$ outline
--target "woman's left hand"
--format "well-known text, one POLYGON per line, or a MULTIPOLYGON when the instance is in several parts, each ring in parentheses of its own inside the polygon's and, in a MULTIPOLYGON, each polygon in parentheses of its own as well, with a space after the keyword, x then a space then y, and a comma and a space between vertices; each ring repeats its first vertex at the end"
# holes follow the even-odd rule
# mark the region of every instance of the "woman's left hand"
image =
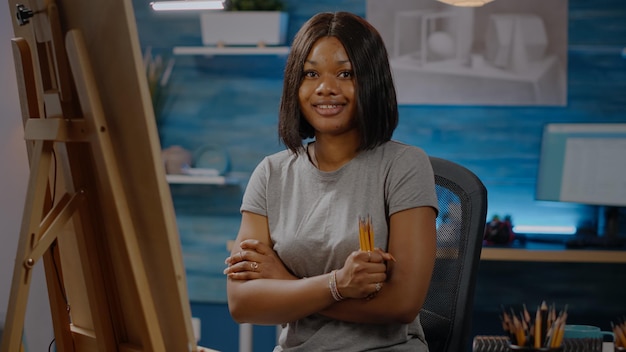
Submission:
POLYGON ((272 248, 257 240, 248 239, 241 241, 239 245, 241 250, 237 252, 233 252, 230 257, 226 258, 225 263, 229 266, 223 271, 229 278, 239 280, 248 280, 261 278, 272 279, 298 279, 289 272, 272 248))

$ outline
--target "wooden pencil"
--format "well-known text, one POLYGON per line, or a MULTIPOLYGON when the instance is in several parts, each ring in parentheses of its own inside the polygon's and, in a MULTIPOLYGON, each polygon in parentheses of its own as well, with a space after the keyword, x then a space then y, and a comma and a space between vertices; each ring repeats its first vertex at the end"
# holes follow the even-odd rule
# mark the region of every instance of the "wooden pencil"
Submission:
POLYGON ((360 250, 365 251, 369 251, 373 250, 372 245, 373 240, 371 238, 373 235, 371 228, 371 219, 368 214, 368 218, 360 217, 360 215, 358 219, 359 229, 359 236, 360 250))
POLYGON ((541 328, 540 331, 541 341, 546 341, 547 334, 548 328, 548 318, 549 312, 548 307, 545 301, 543 301, 540 307, 541 328))
POLYGON ((536 348, 540 348, 542 344, 541 335, 541 322, 540 307, 538 306, 537 308, 535 320, 534 331, 534 347, 536 348))
POLYGON ((374 233, 370 214, 366 217, 360 217, 360 215, 358 219, 359 227, 359 235, 360 249, 363 251, 372 251, 374 248, 374 233))
POLYGON ((618 347, 626 347, 626 333, 623 327, 619 324, 615 324, 611 322, 612 329, 615 337, 615 345, 618 347))

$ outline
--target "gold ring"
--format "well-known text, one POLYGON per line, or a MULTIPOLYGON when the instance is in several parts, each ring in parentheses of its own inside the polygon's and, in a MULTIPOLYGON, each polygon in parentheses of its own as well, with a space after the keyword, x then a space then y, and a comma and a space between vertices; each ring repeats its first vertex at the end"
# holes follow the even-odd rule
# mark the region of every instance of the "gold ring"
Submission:
POLYGON ((258 268, 258 263, 256 262, 251 262, 250 265, 251 263, 251 267, 252 271, 256 271, 258 268))

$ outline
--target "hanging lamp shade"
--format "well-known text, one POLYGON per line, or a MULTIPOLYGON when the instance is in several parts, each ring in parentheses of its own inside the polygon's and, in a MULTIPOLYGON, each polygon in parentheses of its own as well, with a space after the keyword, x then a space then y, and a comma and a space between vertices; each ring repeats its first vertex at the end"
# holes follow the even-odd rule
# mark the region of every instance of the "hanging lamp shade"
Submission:
POLYGON ((466 7, 479 7, 484 5, 494 0, 437 0, 439 1, 453 6, 466 7))

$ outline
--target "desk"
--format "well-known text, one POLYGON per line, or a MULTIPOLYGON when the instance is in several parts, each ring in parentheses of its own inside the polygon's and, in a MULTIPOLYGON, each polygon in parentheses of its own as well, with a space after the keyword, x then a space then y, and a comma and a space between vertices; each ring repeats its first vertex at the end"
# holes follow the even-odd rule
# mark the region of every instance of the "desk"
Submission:
POLYGON ((589 263, 626 263, 626 251, 621 250, 598 250, 576 249, 538 249, 491 247, 483 247, 481 253, 481 260, 502 261, 521 261, 544 262, 566 262, 589 263))
POLYGON ((552 302, 558 307, 568 306, 568 323, 594 325, 606 330, 610 329, 609 323, 626 313, 626 285, 621 284, 626 281, 626 251, 613 248, 566 249, 564 243, 541 243, 537 241, 522 243, 516 241, 510 246, 483 246, 478 276, 472 316, 472 335, 496 335, 502 333, 502 327, 499 317, 502 307, 519 307, 524 304, 534 308, 544 300, 552 302))
POLYGON ((566 247, 566 242, 560 241, 546 241, 529 239, 515 241, 509 245, 483 245, 481 253, 481 261, 514 261, 537 262, 589 263, 626 264, 626 246, 610 248, 611 247, 569 248, 566 247))

